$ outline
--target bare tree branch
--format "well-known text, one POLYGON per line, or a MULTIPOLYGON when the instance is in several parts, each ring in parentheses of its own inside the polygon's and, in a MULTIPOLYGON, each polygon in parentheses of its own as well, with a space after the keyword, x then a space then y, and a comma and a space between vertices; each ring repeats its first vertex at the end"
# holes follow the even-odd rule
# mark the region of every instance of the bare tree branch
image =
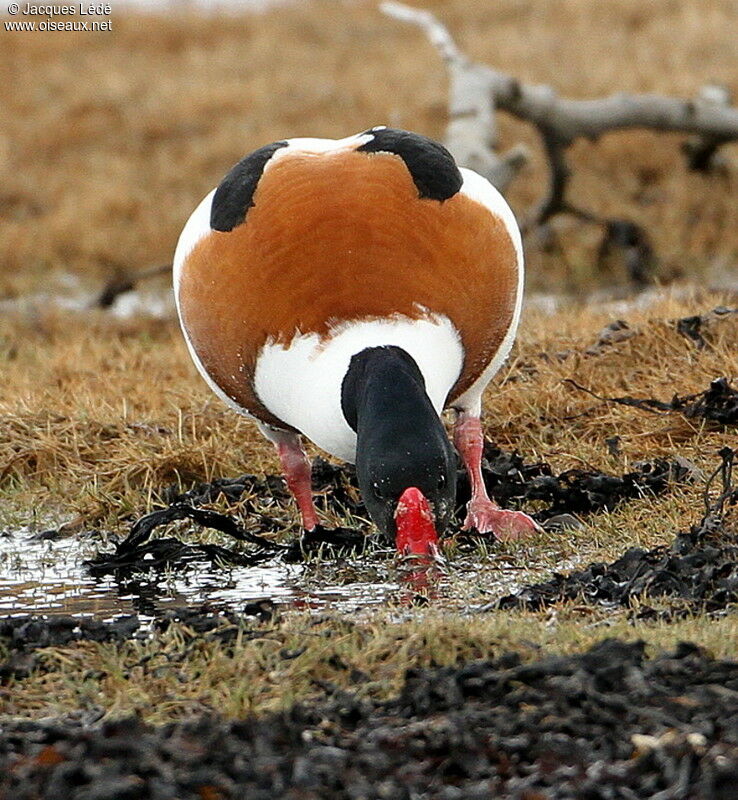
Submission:
POLYGON ((112 306, 119 295, 134 289, 137 283, 142 280, 166 274, 171 271, 173 265, 168 264, 137 271, 134 273, 127 271, 117 274, 109 279, 107 283, 96 299, 95 305, 101 308, 108 308, 112 306))
POLYGON ((561 140, 568 143, 580 137, 595 139, 606 132, 631 128, 647 128, 662 131, 672 131, 716 136, 728 141, 738 139, 738 109, 716 105, 700 99, 684 100, 652 94, 616 94, 609 97, 591 100, 575 100, 559 98, 551 88, 546 86, 526 86, 500 72, 491 87, 495 106, 538 126, 544 125, 553 129, 561 140))
POLYGON ((450 64, 457 63, 468 63, 468 59, 458 48, 448 30, 431 12, 411 7, 401 3, 389 0, 380 4, 380 10, 387 15, 399 20, 415 24, 423 28, 432 44, 438 48, 445 61, 450 64))
POLYGON ((495 110, 501 109, 537 127, 542 138, 550 169, 548 192, 532 212, 533 223, 540 225, 557 213, 572 213, 582 218, 601 223, 607 222, 571 205, 565 198, 569 172, 565 157, 566 148, 577 138, 595 139, 607 132, 631 128, 641 128, 688 133, 696 136, 685 148, 690 168, 707 170, 721 144, 738 139, 738 109, 731 106, 729 97, 717 98, 716 93, 704 90, 694 100, 684 100, 653 94, 618 94, 593 100, 573 100, 559 97, 552 87, 544 85, 527 85, 499 70, 472 62, 461 52, 445 27, 432 13, 395 2, 383 2, 379 8, 387 15, 420 26, 434 45, 441 51, 450 73, 450 121, 447 133, 447 145, 459 162, 481 172, 502 190, 522 165, 517 155, 500 158, 495 152, 497 141, 495 110))
MULTIPOLYGON (((716 156, 718 149, 729 140, 719 135, 707 134, 700 134, 691 137, 683 143, 683 148, 689 169, 702 172, 709 172, 717 166, 723 166, 716 156)), ((731 92, 727 87, 715 84, 709 84, 700 88, 699 99, 703 102, 726 108, 730 106, 732 102, 731 92)))
POLYGON ((498 141, 494 107, 490 100, 490 87, 493 74, 488 67, 471 62, 459 49, 447 29, 430 12, 409 7, 401 3, 388 1, 380 5, 382 12, 396 19, 418 25, 424 30, 431 43, 438 49, 448 68, 450 81, 449 90, 449 118, 445 139, 446 145, 458 163, 473 169, 486 177, 501 190, 507 186, 527 160, 527 149, 521 146, 514 147, 508 154, 500 156, 496 151, 498 141))
MULTIPOLYGON (((523 223, 524 230, 542 226, 555 215, 565 213, 601 226, 604 233, 599 260, 612 248, 624 255, 631 278, 636 283, 645 283, 655 258, 646 232, 628 220, 606 219, 574 205, 565 197, 571 172, 566 160, 567 147, 578 137, 594 139, 610 131, 635 127, 692 134, 683 147, 690 169, 709 171, 716 164, 715 154, 723 144, 738 139, 738 109, 732 106, 730 94, 723 86, 705 86, 694 100, 682 100, 651 94, 619 94, 594 100, 573 100, 559 97, 551 86, 527 85, 500 70, 471 61, 460 49, 446 27, 429 11, 388 0, 380 4, 381 11, 392 18, 420 27, 443 58, 449 73, 449 120, 444 141, 457 162, 482 174, 503 192, 530 158, 526 147, 518 145, 499 155, 496 111, 500 109, 535 126, 540 134, 549 167, 549 180, 546 192, 523 223)), ((134 273, 126 271, 111 278, 98 297, 97 306, 110 307, 119 295, 134 288, 138 282, 171 271, 171 265, 162 265, 134 273)))
POLYGON ((540 224, 557 214, 567 211, 565 196, 565 189, 570 176, 570 171, 566 161, 565 152, 566 145, 554 130, 546 126, 539 128, 549 165, 549 183, 547 192, 534 210, 532 217, 536 224, 540 224))

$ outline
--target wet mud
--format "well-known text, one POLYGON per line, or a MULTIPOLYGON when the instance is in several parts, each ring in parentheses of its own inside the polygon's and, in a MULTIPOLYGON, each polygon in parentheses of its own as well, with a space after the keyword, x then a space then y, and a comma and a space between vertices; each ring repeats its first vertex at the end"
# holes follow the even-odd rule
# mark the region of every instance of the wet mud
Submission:
POLYGON ((399 696, 385 702, 360 701, 351 694, 325 687, 327 697, 313 704, 301 704, 281 713, 228 722, 213 715, 153 728, 136 718, 93 724, 83 718, 9 722, 0 727, 0 798, 67 800, 226 800, 233 798, 304 800, 387 800, 488 800, 618 800, 683 798, 733 800, 738 779, 738 663, 716 660, 693 645, 683 643, 672 653, 646 658, 643 644, 606 640, 581 655, 544 657, 524 664, 515 653, 453 667, 409 671, 399 696))

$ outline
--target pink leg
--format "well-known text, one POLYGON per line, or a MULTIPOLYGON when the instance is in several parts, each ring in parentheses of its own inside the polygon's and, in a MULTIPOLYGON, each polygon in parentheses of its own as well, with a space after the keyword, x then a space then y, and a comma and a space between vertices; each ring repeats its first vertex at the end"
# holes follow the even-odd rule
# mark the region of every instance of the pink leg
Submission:
POLYGON ((503 510, 489 498, 483 479, 481 468, 484 441, 480 418, 468 412, 459 412, 454 428, 454 443, 463 459, 470 479, 472 496, 467 508, 467 515, 463 529, 475 528, 481 533, 493 533, 500 541, 506 541, 524 538, 542 530, 538 524, 526 514, 517 511, 503 510))
POLYGON ((296 433, 280 432, 278 439, 274 441, 281 463, 287 485, 298 505, 302 518, 303 529, 311 530, 318 526, 319 522, 312 496, 311 465, 301 445, 300 438, 296 433))

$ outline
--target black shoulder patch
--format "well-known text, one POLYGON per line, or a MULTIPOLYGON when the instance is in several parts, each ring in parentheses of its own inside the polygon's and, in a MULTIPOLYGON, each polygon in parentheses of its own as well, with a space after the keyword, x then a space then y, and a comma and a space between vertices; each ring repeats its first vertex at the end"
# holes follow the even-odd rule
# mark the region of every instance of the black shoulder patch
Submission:
POLYGON ((421 198, 429 198, 443 202, 457 193, 461 188, 463 181, 461 174, 452 156, 444 146, 433 140, 419 134, 398 129, 380 128, 364 132, 373 136, 372 140, 356 149, 360 152, 387 152, 395 154, 402 158, 415 184, 421 198))
POLYGON ((248 210, 254 205, 253 196, 266 164, 276 151, 288 144, 285 140, 261 147, 247 155, 232 168, 220 183, 214 195, 211 208, 210 225, 213 230, 227 232, 244 222, 248 210))

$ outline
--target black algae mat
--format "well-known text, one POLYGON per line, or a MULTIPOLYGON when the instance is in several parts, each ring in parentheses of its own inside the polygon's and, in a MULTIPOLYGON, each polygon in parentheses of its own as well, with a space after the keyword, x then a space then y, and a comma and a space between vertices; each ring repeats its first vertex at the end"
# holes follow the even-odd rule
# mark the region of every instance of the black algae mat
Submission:
MULTIPOLYGON (((150 637, 150 629, 142 624, 138 615, 125 615, 108 622, 93 618, 83 618, 67 615, 43 616, 30 615, 26 616, 0 618, 0 651, 6 654, 5 660, 0 660, 0 685, 7 684, 11 678, 25 678, 35 671, 44 669, 43 660, 38 658, 37 650, 47 647, 63 647, 79 641, 112 642, 118 643, 132 639, 144 640, 150 637)), ((230 608, 219 608, 208 605, 192 608, 176 608, 159 612, 150 625, 154 632, 165 632, 174 622, 186 625, 194 638, 215 639, 224 645, 238 637, 262 636, 265 630, 257 624, 269 622, 276 615, 276 606, 271 600, 266 599, 242 604, 238 612, 230 608)))
MULTIPOLYGON (((319 551, 324 558, 355 552, 385 548, 390 544, 368 537, 366 530, 349 528, 327 529, 322 527, 295 537, 290 544, 277 543, 268 536, 280 527, 274 518, 257 509, 252 497, 268 498, 277 511, 292 503, 280 476, 243 476, 201 484, 184 494, 168 490, 162 493, 170 504, 138 519, 113 553, 102 553, 86 563, 92 576, 158 571, 185 566, 189 563, 207 561, 217 565, 255 566, 278 559, 296 563, 319 551), (218 530, 240 543, 238 549, 210 544, 186 544, 174 537, 152 538, 154 531, 170 523, 186 518, 204 527, 218 530), (222 494, 232 503, 245 498, 239 518, 200 507, 216 500, 222 494)), ((637 464, 631 472, 618 476, 594 470, 574 469, 556 475, 547 463, 527 464, 519 454, 503 451, 486 441, 483 462, 483 475, 491 496, 504 507, 520 508, 534 500, 547 506, 531 514, 542 524, 568 514, 569 521, 576 516, 615 508, 621 502, 663 493, 674 483, 690 481, 693 476, 692 466, 680 459, 670 461, 662 459, 637 464)), ((353 467, 333 465, 317 458, 313 468, 313 486, 335 510, 366 519, 366 511, 360 500, 353 467)), ((470 495, 470 487, 465 470, 458 469, 457 518, 449 533, 458 533, 470 495)))
POLYGON ((682 396, 676 395, 668 403, 655 398, 611 397, 604 397, 570 379, 566 379, 567 383, 603 402, 623 405, 654 413, 678 412, 691 419, 702 419, 715 425, 725 427, 738 425, 738 390, 731 386, 726 378, 722 377, 713 380, 707 390, 695 394, 682 396))
POLYGON ((738 452, 726 447, 720 451, 721 464, 708 481, 705 493, 706 513, 700 522, 676 537, 670 546, 661 546, 651 549, 631 548, 611 564, 597 562, 568 575, 556 574, 548 581, 529 585, 489 606, 484 610, 519 608, 540 609, 568 600, 607 605, 628 606, 639 598, 639 617, 668 617, 697 612, 716 612, 738 603, 738 529, 726 519, 732 507, 738 505, 738 489, 734 486, 732 472, 738 452), (644 596, 673 598, 677 604, 670 609, 660 613, 640 602, 644 596), (719 477, 723 486, 714 502, 709 499, 710 486, 719 477))
POLYGON ((514 654, 453 667, 409 671, 399 696, 387 702, 363 702, 339 690, 313 705, 296 705, 286 712, 228 722, 213 715, 154 728, 134 718, 92 725, 73 720, 11 721, 0 725, 0 800, 20 800, 276 800, 624 800, 734 800, 738 783, 738 662, 718 661, 691 644, 682 644, 672 653, 646 659, 643 644, 607 640, 576 656, 549 656, 525 664, 514 654))
MULTIPOLYGON (((372 542, 363 530, 345 528, 327 529, 321 526, 294 538, 290 544, 280 544, 267 536, 285 526, 276 513, 272 516, 259 509, 270 503, 277 513, 293 502, 280 476, 269 475, 262 479, 249 473, 235 478, 224 478, 201 484, 182 494, 172 487, 161 492, 168 505, 139 518, 132 526, 127 537, 116 545, 114 553, 102 553, 85 563, 92 576, 169 570, 195 562, 207 561, 214 565, 255 566, 278 559, 290 562, 301 561, 317 551, 335 555, 364 549, 372 542), (187 544, 174 537, 151 538, 155 530, 173 522, 188 519, 206 528, 217 530, 243 544, 239 549, 210 544, 187 544), (221 495, 231 502, 242 502, 242 515, 238 518, 200 507, 217 500, 221 495)), ((365 515, 364 507, 352 498, 358 495, 353 467, 337 467, 318 457, 313 466, 313 486, 315 493, 329 493, 332 504, 339 509, 365 515)))
MULTIPOLYGON (((505 508, 518 508, 531 501, 545 502, 548 507, 530 514, 538 521, 544 524, 549 520, 564 514, 575 516, 612 510, 624 501, 663 494, 674 483, 684 483, 693 480, 694 467, 683 459, 672 460, 660 459, 635 464, 632 471, 619 476, 595 470, 574 469, 556 474, 546 462, 527 464, 517 452, 506 452, 485 441, 483 464, 483 476, 491 497, 505 508)), ((471 496, 469 481, 466 472, 462 470, 458 474, 457 507, 457 519, 463 519, 465 506, 471 496)))

